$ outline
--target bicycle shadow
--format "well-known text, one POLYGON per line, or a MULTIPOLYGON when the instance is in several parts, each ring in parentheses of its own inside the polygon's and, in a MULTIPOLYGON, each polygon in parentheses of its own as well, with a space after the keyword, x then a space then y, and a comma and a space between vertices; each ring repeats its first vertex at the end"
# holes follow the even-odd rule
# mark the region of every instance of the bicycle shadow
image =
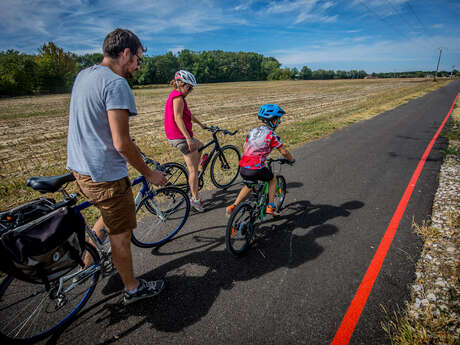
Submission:
MULTIPOLYGON (((225 189, 219 189, 211 191, 206 191, 200 192, 202 195, 203 205, 207 213, 208 212, 217 209, 223 208, 229 206, 236 198, 239 192, 244 185, 243 182, 240 181, 233 184, 229 187, 225 189)), ((287 187, 288 191, 292 189, 303 187, 303 183, 299 182, 288 182, 287 187)), ((189 216, 193 216, 197 214, 196 212, 192 212, 189 216)))
MULTIPOLYGON (((259 234, 253 246, 243 258, 235 258, 224 250, 220 250, 224 241, 224 233, 210 233, 205 236, 207 245, 162 265, 142 275, 142 278, 151 279, 162 276, 166 279, 167 287, 161 295, 123 308, 119 303, 106 303, 97 314, 97 322, 102 323, 107 327, 121 324, 132 315, 141 316, 142 320, 119 333, 117 339, 127 336, 146 324, 158 331, 167 332, 178 332, 204 318, 222 291, 231 289, 240 282, 253 280, 282 268, 292 269, 316 258, 326 250, 317 242, 319 238, 336 234, 340 230, 335 226, 326 222, 337 217, 346 217, 350 215, 350 211, 365 206, 361 201, 350 201, 339 206, 327 205, 315 205, 307 201, 292 202, 286 206, 282 217, 271 219, 261 224, 259 234)), ((115 340, 108 339, 102 344, 109 344, 115 340)))

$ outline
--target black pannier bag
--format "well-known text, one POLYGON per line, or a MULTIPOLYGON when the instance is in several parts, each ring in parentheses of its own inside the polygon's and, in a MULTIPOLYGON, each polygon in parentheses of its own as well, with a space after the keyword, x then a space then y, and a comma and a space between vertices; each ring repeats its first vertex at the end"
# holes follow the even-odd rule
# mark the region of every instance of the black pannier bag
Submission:
POLYGON ((85 233, 85 223, 80 214, 75 213, 73 209, 67 206, 54 209, 54 199, 40 198, 5 212, 0 213, 0 270, 22 280, 34 283, 48 283, 64 275, 78 265, 83 265, 82 257, 84 249, 85 233))

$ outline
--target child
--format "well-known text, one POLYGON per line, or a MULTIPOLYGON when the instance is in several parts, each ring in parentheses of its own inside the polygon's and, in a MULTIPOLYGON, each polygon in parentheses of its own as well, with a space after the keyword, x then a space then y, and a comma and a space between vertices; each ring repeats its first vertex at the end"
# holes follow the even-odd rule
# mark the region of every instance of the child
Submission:
MULTIPOLYGON (((296 161, 291 154, 282 144, 280 137, 276 135, 274 131, 280 123, 281 118, 286 112, 276 104, 267 104, 260 107, 258 117, 265 125, 252 129, 246 138, 244 146, 244 153, 239 163, 240 169, 240 174, 245 180, 262 181, 269 181, 269 202, 266 209, 266 213, 275 216, 279 215, 278 210, 275 210, 274 203, 276 188, 276 178, 270 170, 265 164, 266 158, 274 148, 278 149, 281 154, 292 164, 296 161)), ((246 199, 252 189, 244 185, 233 205, 228 206, 226 210, 226 215, 230 216, 236 206, 246 199)))

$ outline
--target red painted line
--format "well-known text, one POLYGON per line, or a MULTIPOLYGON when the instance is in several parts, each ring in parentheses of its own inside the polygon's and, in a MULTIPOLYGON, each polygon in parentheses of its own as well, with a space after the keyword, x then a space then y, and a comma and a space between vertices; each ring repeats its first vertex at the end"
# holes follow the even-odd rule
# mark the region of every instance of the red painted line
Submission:
POLYGON ((369 266, 351 303, 331 344, 332 345, 347 345, 349 342, 369 296, 371 291, 393 239, 402 217, 404 213, 419 176, 437 138, 442 130, 450 115, 456 102, 458 96, 457 94, 448 113, 426 149, 403 195, 380 244, 369 266))

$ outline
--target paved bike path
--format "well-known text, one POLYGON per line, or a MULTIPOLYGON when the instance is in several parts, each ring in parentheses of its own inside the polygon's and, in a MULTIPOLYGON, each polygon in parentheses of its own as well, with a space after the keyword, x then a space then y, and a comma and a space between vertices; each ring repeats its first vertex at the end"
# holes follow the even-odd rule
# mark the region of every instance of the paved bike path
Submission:
MULTIPOLYGON (((417 165, 428 144, 444 119, 460 87, 460 79, 438 90, 371 119, 351 126, 322 139, 308 144, 294 151, 297 162, 295 167, 283 166, 282 171, 288 182, 288 193, 281 218, 263 223, 255 246, 242 259, 236 259, 225 251, 225 224, 224 207, 234 200, 240 184, 225 191, 206 193, 208 211, 202 214, 194 213, 176 239, 155 251, 133 247, 137 274, 148 278, 165 277, 168 287, 159 297, 124 308, 119 305, 121 285, 117 277, 102 281, 94 295, 77 320, 64 333, 53 338, 48 343, 71 344, 288 344, 330 344, 349 306, 417 165)), ((422 241, 411 230, 412 218, 419 224, 430 215, 442 155, 440 151, 445 145, 444 139, 438 139, 423 169, 376 282, 349 344, 389 344, 380 325, 385 318, 382 305, 391 313, 397 305, 401 306, 409 296, 408 284, 414 280, 414 266, 419 256, 422 241)))

